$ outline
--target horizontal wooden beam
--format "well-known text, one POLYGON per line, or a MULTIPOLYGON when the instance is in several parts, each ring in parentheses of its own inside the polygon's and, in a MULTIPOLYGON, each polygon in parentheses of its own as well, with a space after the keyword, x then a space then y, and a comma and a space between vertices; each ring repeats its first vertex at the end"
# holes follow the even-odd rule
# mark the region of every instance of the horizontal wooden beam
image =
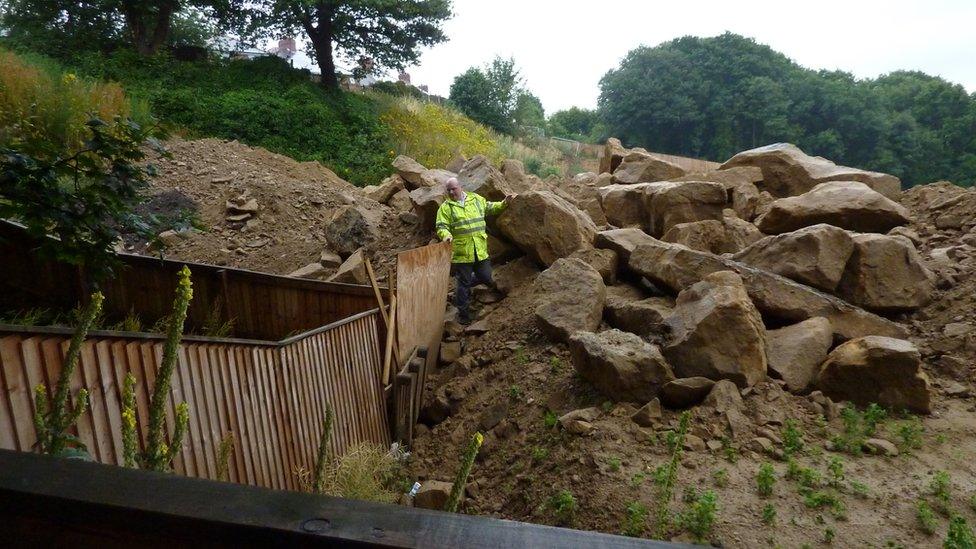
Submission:
POLYGON ((212 546, 217 547, 283 546, 468 548, 527 547, 562 548, 591 547, 650 548, 681 547, 674 544, 517 522, 292 492, 279 491, 23 453, 0 450, 0 538, 11 546, 150 547, 212 546))

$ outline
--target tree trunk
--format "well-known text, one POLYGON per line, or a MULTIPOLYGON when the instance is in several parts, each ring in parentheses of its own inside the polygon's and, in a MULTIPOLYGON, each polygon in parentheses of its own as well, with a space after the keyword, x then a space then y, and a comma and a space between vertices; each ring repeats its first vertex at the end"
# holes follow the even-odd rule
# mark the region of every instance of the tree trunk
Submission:
POLYGON ((123 12, 133 44, 140 55, 147 56, 155 55, 168 38, 171 27, 173 13, 178 9, 178 0, 165 0, 159 3, 156 13, 147 13, 146 9, 140 5, 141 0, 131 0, 123 3, 123 12))
POLYGON ((332 34, 332 22, 329 13, 323 11, 318 13, 318 27, 313 27, 309 19, 305 21, 304 26, 309 36, 314 50, 317 63, 321 73, 320 85, 326 89, 339 90, 339 82, 333 57, 332 34))

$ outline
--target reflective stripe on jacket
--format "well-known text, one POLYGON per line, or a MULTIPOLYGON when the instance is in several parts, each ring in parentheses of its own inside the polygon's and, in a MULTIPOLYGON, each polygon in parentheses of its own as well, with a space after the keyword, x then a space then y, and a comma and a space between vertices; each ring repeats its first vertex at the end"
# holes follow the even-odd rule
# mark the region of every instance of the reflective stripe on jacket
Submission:
POLYGON ((463 205, 459 202, 449 198, 442 203, 438 210, 435 223, 435 230, 438 237, 442 240, 449 235, 453 238, 453 248, 452 263, 470 263, 488 258, 487 238, 485 216, 499 214, 506 205, 502 202, 491 202, 479 195, 468 191, 463 205))

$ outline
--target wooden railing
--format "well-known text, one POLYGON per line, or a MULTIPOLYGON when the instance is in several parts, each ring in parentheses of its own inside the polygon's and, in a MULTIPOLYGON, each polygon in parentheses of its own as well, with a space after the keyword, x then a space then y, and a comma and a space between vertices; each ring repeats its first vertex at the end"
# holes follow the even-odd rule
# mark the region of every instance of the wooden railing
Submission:
MULTIPOLYGON (((182 401, 189 405, 190 423, 183 449, 174 462, 174 471, 187 476, 217 479, 220 441, 231 432, 235 448, 229 462, 228 481, 265 487, 295 489, 301 487, 295 471, 313 468, 327 404, 335 410, 335 424, 330 442, 331 455, 342 455, 349 446, 365 441, 385 446, 391 442, 381 381, 379 312, 377 308, 280 342, 192 337, 183 339, 166 409, 168 433, 172 432, 175 406, 182 401)), ((150 395, 162 355, 163 338, 147 334, 93 331, 83 345, 80 360, 71 380, 72 394, 85 387, 90 392, 90 404, 77 423, 76 434, 97 462, 122 464, 120 390, 127 372, 137 379, 136 402, 140 443, 146 439, 150 395)), ((60 328, 30 328, 0 325, 0 448, 31 452, 35 443, 33 388, 44 382, 50 393, 60 373, 71 330, 60 328)))

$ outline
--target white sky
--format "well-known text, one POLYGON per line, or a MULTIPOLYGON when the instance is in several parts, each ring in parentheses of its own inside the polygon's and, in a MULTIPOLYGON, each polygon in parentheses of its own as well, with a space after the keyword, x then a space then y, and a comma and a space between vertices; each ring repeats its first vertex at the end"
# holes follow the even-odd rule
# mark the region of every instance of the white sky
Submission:
POLYGON ((425 50, 418 65, 407 69, 414 85, 427 84, 431 93, 447 96, 454 77, 470 67, 483 65, 497 55, 514 57, 528 88, 540 98, 547 113, 573 106, 596 107, 599 79, 631 49, 642 44, 652 46, 683 35, 714 36, 729 31, 749 37, 786 55, 806 68, 842 69, 861 77, 873 77, 898 69, 920 70, 963 85, 971 92, 976 91, 976 0, 823 0, 801 3, 788 0, 679 0, 675 2, 624 0, 453 0, 454 17, 443 25, 449 41, 425 50))

